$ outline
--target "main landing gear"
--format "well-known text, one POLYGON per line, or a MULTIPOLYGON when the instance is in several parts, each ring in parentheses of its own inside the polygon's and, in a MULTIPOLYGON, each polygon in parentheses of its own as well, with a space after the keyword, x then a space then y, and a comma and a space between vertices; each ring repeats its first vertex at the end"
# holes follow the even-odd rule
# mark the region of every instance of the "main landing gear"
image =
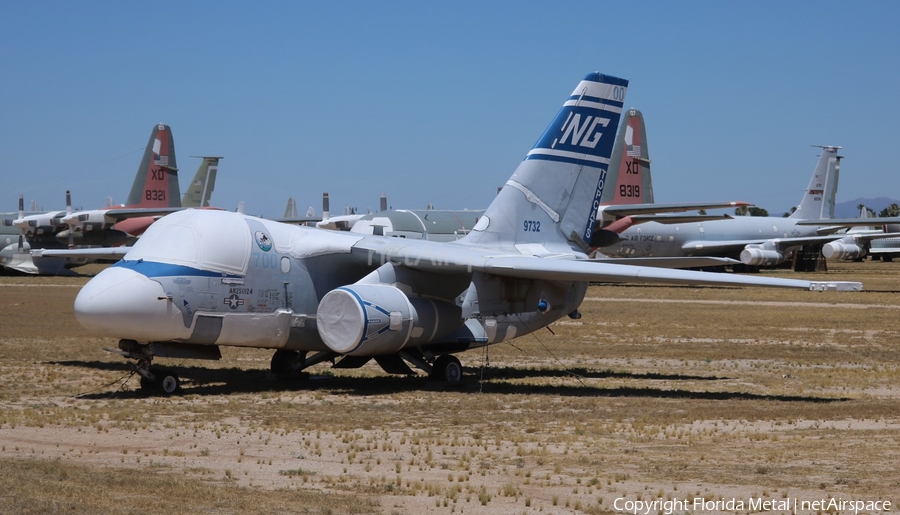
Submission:
POLYGON ((315 365, 324 361, 333 360, 336 354, 332 352, 320 352, 308 357, 306 352, 302 352, 283 349, 275 350, 270 362, 270 369, 272 373, 282 377, 294 375, 298 377, 305 377, 299 374, 306 368, 315 365))
POLYGON ((442 381, 448 384, 457 384, 462 381, 463 373, 462 366, 460 360, 453 355, 448 354, 437 357, 432 365, 432 369, 429 376, 431 380, 442 381))
POLYGON ((430 380, 442 382, 447 385, 457 385, 461 383, 463 378, 463 370, 460 360, 452 354, 439 355, 436 359, 432 354, 427 356, 417 349, 406 349, 395 354, 383 355, 374 357, 356 356, 344 356, 331 352, 324 351, 308 356, 306 352, 279 349, 273 354, 270 364, 271 372, 281 377, 289 377, 297 374, 309 367, 327 361, 333 362, 340 358, 333 366, 337 368, 357 368, 361 367, 373 359, 389 374, 416 375, 407 363, 426 372, 430 380))

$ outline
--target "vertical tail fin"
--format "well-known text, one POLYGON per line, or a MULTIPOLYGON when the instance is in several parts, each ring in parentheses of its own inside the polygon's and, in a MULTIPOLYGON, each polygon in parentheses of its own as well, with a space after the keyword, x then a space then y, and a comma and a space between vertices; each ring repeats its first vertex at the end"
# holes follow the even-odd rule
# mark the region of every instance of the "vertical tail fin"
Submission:
POLYGON ((584 251, 591 237, 599 203, 604 190, 610 157, 628 83, 625 79, 593 73, 579 83, 549 126, 492 202, 471 232, 461 241, 476 244, 509 247, 519 244, 562 245, 584 251))
POLYGON ((646 129, 641 111, 632 108, 626 111, 622 118, 612 155, 606 181, 607 185, 601 198, 601 205, 640 204, 654 204, 646 129))
POLYGON ((180 207, 181 195, 178 180, 174 141, 170 127, 163 124, 158 124, 153 129, 130 192, 126 205, 130 207, 180 207))
POLYGON ((805 193, 797 210, 791 214, 789 218, 812 219, 823 219, 834 218, 835 201, 839 175, 840 161, 843 156, 838 156, 837 151, 842 147, 834 146, 820 146, 822 152, 805 193))
POLYGON ((192 207, 194 208, 210 206, 210 199, 215 186, 217 171, 217 165, 222 156, 196 156, 201 157, 202 161, 194 177, 185 192, 181 202, 182 207, 192 207))
POLYGON ((283 218, 297 218, 297 211, 295 199, 293 197, 289 197, 284 211, 283 218))

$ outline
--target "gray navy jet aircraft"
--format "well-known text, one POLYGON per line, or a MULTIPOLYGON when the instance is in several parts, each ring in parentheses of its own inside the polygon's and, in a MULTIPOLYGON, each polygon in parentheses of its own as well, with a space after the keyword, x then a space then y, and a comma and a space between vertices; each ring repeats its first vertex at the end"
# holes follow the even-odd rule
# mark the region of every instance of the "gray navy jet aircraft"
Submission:
POLYGON ((73 306, 77 320, 95 334, 118 338, 120 354, 135 360, 142 387, 172 394, 180 389, 180 380, 173 372, 150 366, 157 357, 219 359, 221 345, 274 349, 270 367, 277 373, 292 373, 321 362, 338 360, 337 367, 358 367, 373 359, 389 373, 413 374, 409 364, 430 374, 433 379, 451 383, 461 381, 462 366, 454 354, 508 340, 538 330, 565 316, 576 318, 590 281, 781 287, 809 290, 860 290, 860 283, 741 276, 603 263, 587 259, 628 80, 592 72, 579 83, 552 122, 468 234, 452 243, 318 230, 224 211, 188 210, 168 215, 151 226, 122 260, 98 274, 82 288, 73 306))

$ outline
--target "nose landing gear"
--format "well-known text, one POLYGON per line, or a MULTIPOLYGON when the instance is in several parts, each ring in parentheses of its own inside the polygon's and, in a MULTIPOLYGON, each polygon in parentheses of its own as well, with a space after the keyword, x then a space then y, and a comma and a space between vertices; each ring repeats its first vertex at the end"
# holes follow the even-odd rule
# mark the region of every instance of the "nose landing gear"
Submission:
POLYGON ((137 361, 133 366, 134 372, 140 376, 140 389, 147 393, 161 393, 165 395, 171 395, 179 393, 181 389, 181 382, 178 376, 171 370, 150 367, 154 356, 152 345, 142 345, 132 340, 120 340, 118 349, 104 349, 109 351, 137 361))
POLYGON ((139 361, 135 366, 135 372, 140 375, 140 384, 141 390, 148 393, 153 392, 160 392, 166 395, 172 395, 180 392, 181 386, 179 377, 173 371, 162 369, 154 369, 149 366, 149 361, 145 362, 139 361))

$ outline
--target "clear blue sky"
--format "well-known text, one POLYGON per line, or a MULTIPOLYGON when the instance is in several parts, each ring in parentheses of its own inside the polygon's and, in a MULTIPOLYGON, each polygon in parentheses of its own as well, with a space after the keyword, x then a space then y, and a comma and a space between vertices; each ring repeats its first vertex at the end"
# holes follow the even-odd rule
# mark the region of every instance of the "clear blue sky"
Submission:
POLYGON ((289 195, 320 210, 322 191, 330 192, 333 213, 346 205, 377 209, 379 193, 386 192, 392 207, 482 208, 490 202, 586 72, 598 71, 631 80, 625 104, 644 112, 657 202, 745 199, 778 214, 798 203, 817 159, 815 144, 844 146, 838 201, 881 196, 900 197, 897 171, 900 110, 900 2, 680 2, 421 2, 34 1, 0 3, 0 178, 0 211, 14 210, 20 193, 49 209, 63 207, 64 191, 71 188, 76 206, 101 207, 107 195, 123 203, 152 127, 162 121, 173 128, 183 189, 199 163, 192 155, 223 155, 213 204, 232 209, 243 199, 248 213, 279 216, 289 195))

